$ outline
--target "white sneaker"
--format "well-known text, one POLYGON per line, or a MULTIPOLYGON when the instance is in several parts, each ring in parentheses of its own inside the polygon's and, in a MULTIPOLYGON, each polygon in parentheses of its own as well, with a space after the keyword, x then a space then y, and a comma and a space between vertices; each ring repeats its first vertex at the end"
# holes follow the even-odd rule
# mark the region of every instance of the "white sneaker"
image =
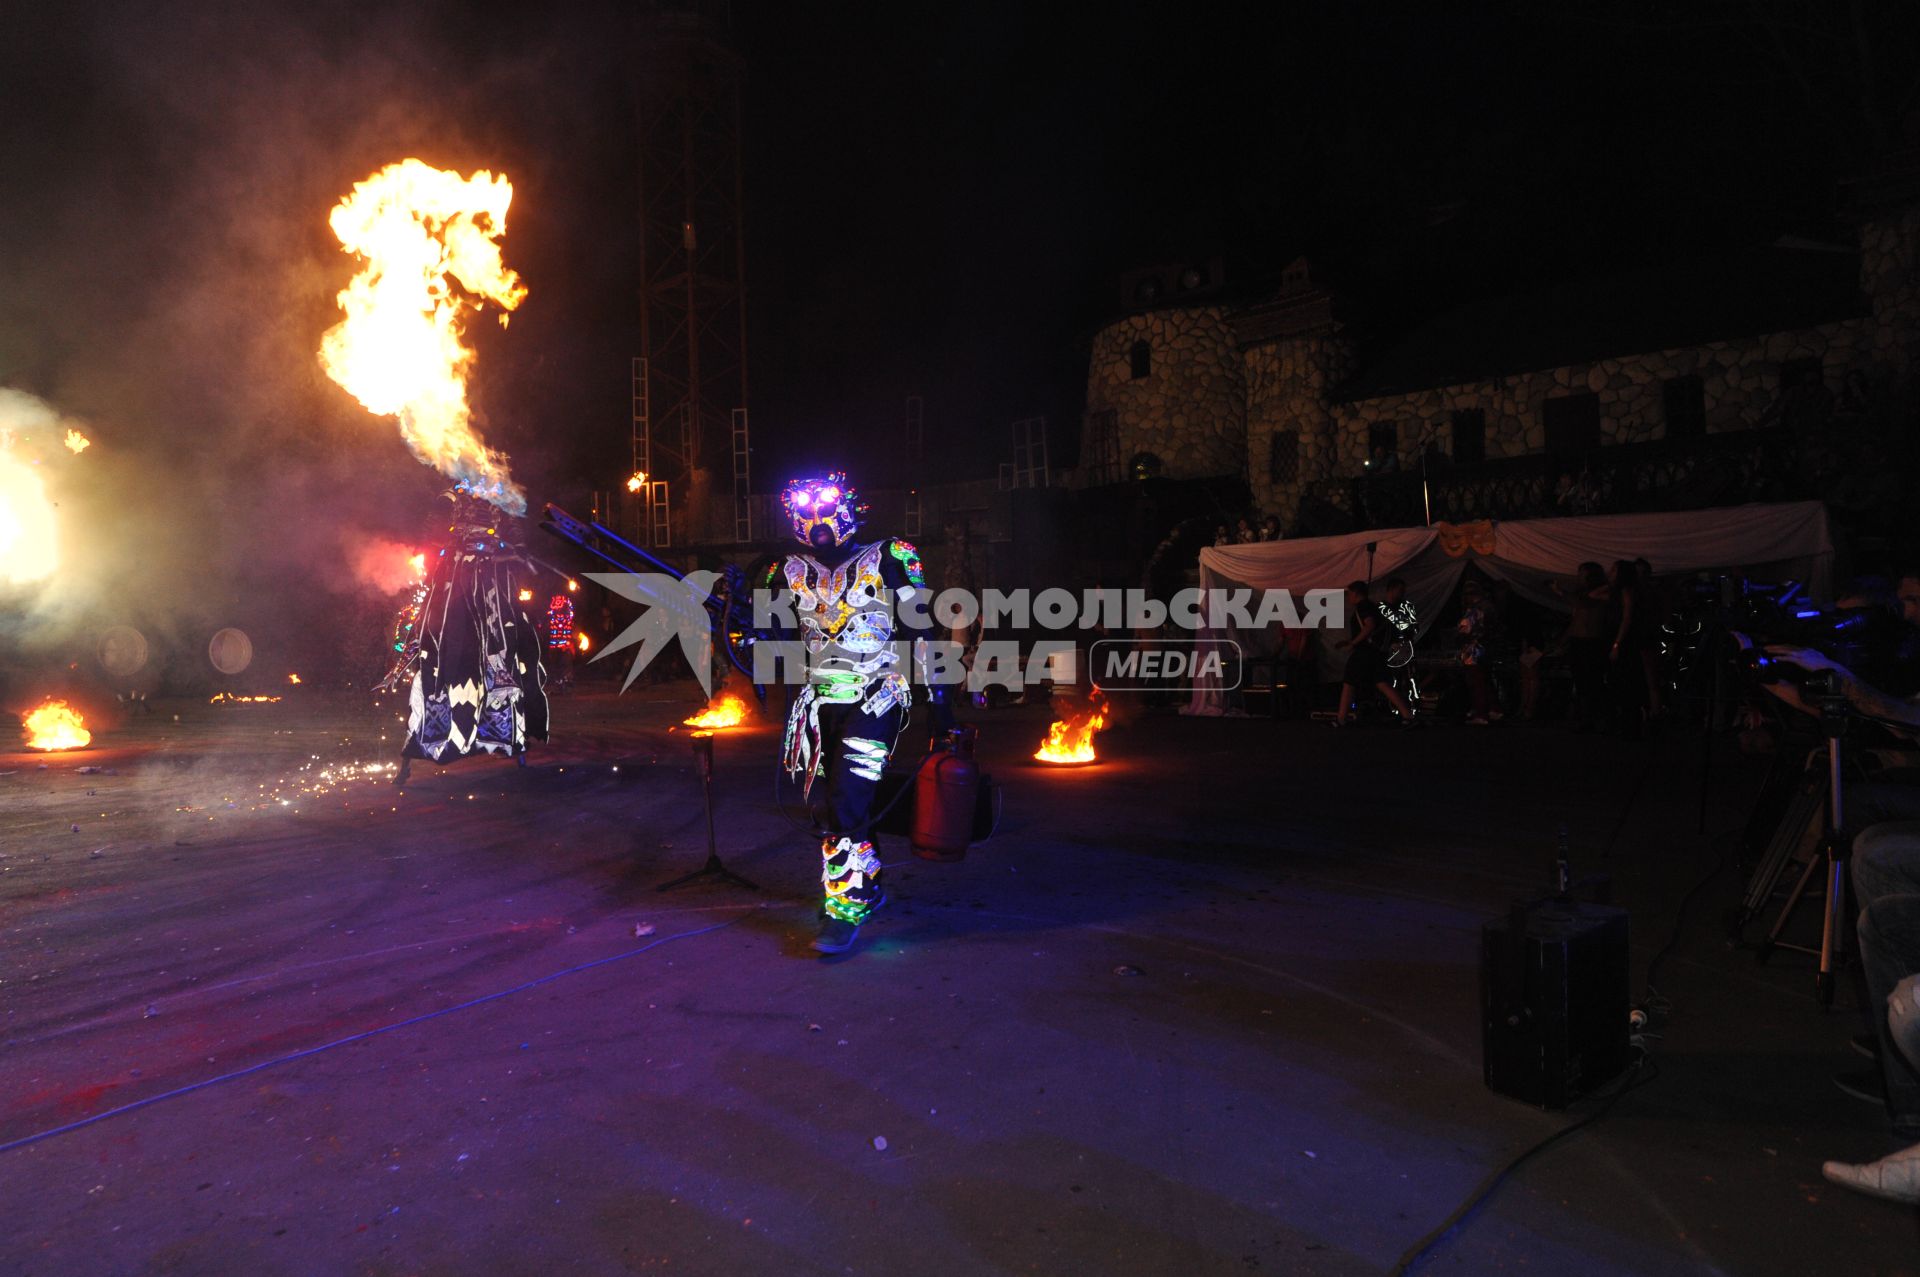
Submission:
POLYGON ((1920 1143, 1870 1163, 1852 1164, 1830 1161, 1823 1165, 1823 1174, 1830 1181, 1881 1198, 1907 1204, 1920 1203, 1920 1143))

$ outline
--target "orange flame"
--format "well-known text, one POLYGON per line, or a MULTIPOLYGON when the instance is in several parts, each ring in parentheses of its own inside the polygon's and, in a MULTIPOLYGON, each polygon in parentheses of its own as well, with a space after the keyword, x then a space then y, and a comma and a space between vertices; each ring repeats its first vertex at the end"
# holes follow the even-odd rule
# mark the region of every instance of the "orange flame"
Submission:
POLYGON ((221 692, 210 698, 210 704, 238 704, 279 703, 282 698, 278 696, 256 695, 237 695, 225 692, 221 692))
POLYGON ((579 652, 584 653, 588 652, 591 647, 591 642, 588 635, 583 631, 576 633, 576 641, 579 652))
POLYGON ((91 735, 81 715, 64 701, 50 700, 24 716, 23 723, 27 733, 27 743, 30 748, 47 751, 57 751, 84 748, 91 742, 91 735))
POLYGON ((707 729, 728 728, 737 726, 747 718, 749 707, 742 697, 729 692, 723 692, 712 700, 702 712, 682 721, 685 726, 707 729))
POLYGON ((296 673, 289 673, 287 677, 290 685, 300 685, 302 681, 301 677, 296 673))
POLYGON ((643 471, 634 473, 626 482, 627 490, 631 493, 639 493, 645 486, 647 482, 647 474, 643 471))
POLYGON ((69 428, 66 433, 64 441, 64 446, 76 455, 78 455, 91 445, 91 441, 77 430, 69 428))
POLYGON ((1097 698, 1066 719, 1052 722, 1046 738, 1034 756, 1039 761, 1058 765, 1090 763, 1096 761, 1093 735, 1107 726, 1107 706, 1097 698))
POLYGON ((513 192, 509 180, 483 170, 466 179, 412 158, 389 165, 360 183, 333 209, 328 222, 345 250, 365 263, 337 300, 346 318, 323 336, 320 359, 328 374, 373 413, 397 418, 404 439, 417 458, 513 515, 526 513, 525 493, 511 481, 506 456, 484 445, 473 429, 466 380, 475 356, 461 338, 468 315, 491 301, 500 306, 502 325, 527 294, 516 273, 504 267, 500 245, 513 192))
POLYGON ((416 580, 424 580, 427 574, 427 559, 425 553, 417 553, 408 558, 408 566, 412 571, 416 580))

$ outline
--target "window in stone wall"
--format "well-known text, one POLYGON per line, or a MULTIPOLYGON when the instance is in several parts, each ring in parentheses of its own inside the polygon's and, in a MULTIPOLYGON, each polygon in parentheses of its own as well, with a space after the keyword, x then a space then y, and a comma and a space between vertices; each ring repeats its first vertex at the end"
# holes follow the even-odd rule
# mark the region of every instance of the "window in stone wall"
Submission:
POLYGON ((1598 448, 1600 442, 1598 397, 1592 392, 1546 399, 1543 404, 1543 421, 1546 451, 1557 458, 1577 463, 1587 454, 1598 448))
POLYGON ((1149 341, 1142 339, 1133 344, 1130 351, 1130 375, 1133 380, 1147 379, 1151 374, 1152 366, 1152 348, 1149 341))
POLYGON ((1705 433, 1704 387, 1701 377, 1697 375, 1675 376, 1664 381, 1662 390, 1666 439, 1696 439, 1705 433))
POLYGON ((1393 423, 1375 423, 1368 426, 1368 456, 1369 460, 1381 455, 1383 450, 1386 458, 1396 465, 1398 461, 1398 426, 1393 423))
POLYGON ((1783 395, 1800 389, 1818 387, 1823 383, 1823 371, 1822 360, 1818 357, 1802 357, 1781 362, 1778 370, 1780 390, 1783 395))
POLYGON ((1299 473, 1299 432, 1290 430, 1273 431, 1271 436, 1269 466, 1269 482, 1275 485, 1291 485, 1298 481, 1299 473))
POLYGON ((1478 409, 1455 410, 1451 415, 1451 458, 1457 464, 1480 464, 1486 458, 1486 420, 1484 410, 1478 409))

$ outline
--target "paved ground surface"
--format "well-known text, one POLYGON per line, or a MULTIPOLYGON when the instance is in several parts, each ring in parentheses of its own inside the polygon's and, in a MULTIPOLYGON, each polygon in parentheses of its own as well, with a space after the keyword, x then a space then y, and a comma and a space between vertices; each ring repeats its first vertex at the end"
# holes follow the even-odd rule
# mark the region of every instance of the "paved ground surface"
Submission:
MULTIPOLYGON (((636 692, 559 700, 559 738, 525 770, 487 761, 420 773, 403 793, 372 779, 314 793, 322 766, 381 758, 391 715, 319 696, 270 706, 165 705, 78 755, 0 757, 0 1200, 0 1271, 8 1273, 1383 1273, 1506 1159, 1571 1120, 1493 1095, 1481 1084, 1475 973, 1479 924, 1544 882, 1562 821, 1584 868, 1608 868, 1633 916, 1637 989, 1686 892, 1721 859, 1724 844, 1696 834, 1697 751, 1686 741, 1634 746, 1541 728, 1330 731, 1316 724, 1144 717, 1106 733, 1100 766, 1062 773, 1026 763, 1045 718, 1025 709, 982 715, 985 756, 1006 791, 1000 835, 954 866, 906 860, 891 870, 895 900, 848 960, 809 955, 814 852, 773 805, 771 727, 719 742, 722 851, 768 890, 651 889, 704 857, 697 773, 678 721, 691 696, 636 692)), ((1732 951, 1718 918, 1739 887, 1728 869, 1697 895, 1659 984, 1673 1009, 1646 1085, 1521 1169, 1424 1267, 1458 1273, 1896 1273, 1920 1271, 1920 1231, 1912 1214, 1825 1185, 1822 1158, 1872 1158, 1892 1147, 1876 1115, 1829 1087, 1852 1017, 1818 1010, 1804 963, 1732 951)), ((1758 772, 1729 759, 1713 787, 1713 828, 1737 826, 1758 772)))

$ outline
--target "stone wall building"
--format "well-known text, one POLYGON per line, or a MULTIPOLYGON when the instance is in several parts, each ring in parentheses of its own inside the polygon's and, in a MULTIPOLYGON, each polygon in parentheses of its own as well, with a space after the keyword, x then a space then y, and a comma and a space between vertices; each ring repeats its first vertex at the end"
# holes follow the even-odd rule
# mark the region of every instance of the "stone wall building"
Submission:
POLYGON ((1252 491, 1254 509, 1298 530, 1313 506, 1351 509, 1369 457, 1393 457, 1383 469, 1418 471, 1423 457, 1454 475, 1480 471, 1528 476, 1527 498, 1511 484, 1492 495, 1461 489, 1441 518, 1499 516, 1541 511, 1482 507, 1540 498, 1598 461, 1627 456, 1711 455, 1714 437, 1781 425, 1782 408, 1797 391, 1847 397, 1904 380, 1920 353, 1920 207, 1909 206, 1861 221, 1858 247, 1791 242, 1652 273, 1555 288, 1538 296, 1462 306, 1381 349, 1363 348, 1337 294, 1319 284, 1304 259, 1289 268, 1275 292, 1247 303, 1208 297, 1140 307, 1096 333, 1090 361, 1081 481, 1098 483, 1138 468, 1176 478, 1239 476, 1252 491))

